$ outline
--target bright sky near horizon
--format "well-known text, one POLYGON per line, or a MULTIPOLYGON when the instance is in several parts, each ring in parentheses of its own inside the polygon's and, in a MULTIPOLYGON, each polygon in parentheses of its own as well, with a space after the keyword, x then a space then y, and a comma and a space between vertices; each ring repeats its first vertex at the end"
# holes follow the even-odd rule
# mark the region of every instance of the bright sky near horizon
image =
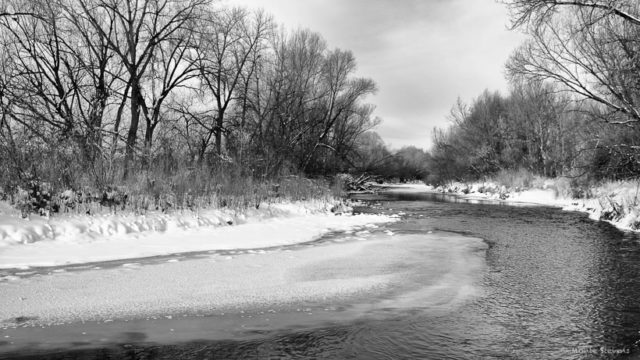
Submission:
POLYGON ((467 103, 479 95, 484 89, 506 91, 508 86, 504 76, 504 65, 512 51, 523 41, 523 34, 507 30, 508 16, 505 6, 493 0, 223 0, 225 3, 263 9, 274 16, 275 21, 288 29, 307 28, 319 33, 326 39, 330 48, 336 47, 353 51, 358 63, 358 76, 370 77, 378 84, 378 93, 366 100, 376 105, 375 115, 384 121, 375 129, 392 149, 412 145, 426 149, 431 145, 432 128, 448 126, 448 113, 459 96, 467 103))

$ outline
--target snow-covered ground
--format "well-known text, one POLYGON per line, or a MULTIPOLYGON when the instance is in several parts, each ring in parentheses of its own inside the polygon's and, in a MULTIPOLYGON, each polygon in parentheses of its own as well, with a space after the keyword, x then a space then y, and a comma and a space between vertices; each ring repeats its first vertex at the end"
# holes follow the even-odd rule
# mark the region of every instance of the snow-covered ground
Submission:
POLYGON ((35 215, 28 219, 22 219, 20 213, 5 203, 0 203, 0 268, 21 268, 37 266, 52 266, 155 256, 177 253, 214 250, 263 248, 307 242, 332 231, 341 231, 393 221, 394 217, 378 215, 336 215, 330 211, 332 204, 322 201, 298 202, 263 204, 257 209, 249 209, 243 212, 215 209, 200 211, 196 213, 189 211, 166 214, 159 212, 149 212, 143 215, 130 214, 88 215, 58 215, 47 218, 35 215))

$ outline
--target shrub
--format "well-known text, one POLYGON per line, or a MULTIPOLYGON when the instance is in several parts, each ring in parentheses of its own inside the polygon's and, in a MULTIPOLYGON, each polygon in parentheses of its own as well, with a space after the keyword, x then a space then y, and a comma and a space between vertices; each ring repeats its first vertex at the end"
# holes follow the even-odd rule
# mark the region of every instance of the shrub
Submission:
POLYGON ((36 179, 27 182, 24 188, 19 187, 15 198, 16 202, 14 205, 21 211, 23 217, 27 217, 29 213, 36 213, 42 215, 48 215, 53 212, 57 212, 60 206, 52 201, 52 188, 50 184, 36 179))
POLYGON ((522 169, 515 170, 502 170, 495 174, 492 178, 495 182, 508 188, 516 189, 514 188, 525 189, 529 188, 540 184, 539 177, 535 176, 532 172, 522 169))

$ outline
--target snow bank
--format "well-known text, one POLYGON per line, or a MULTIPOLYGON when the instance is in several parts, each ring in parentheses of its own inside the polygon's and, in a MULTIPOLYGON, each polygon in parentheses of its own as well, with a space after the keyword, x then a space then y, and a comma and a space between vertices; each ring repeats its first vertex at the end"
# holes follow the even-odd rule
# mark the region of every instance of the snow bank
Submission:
POLYGON ((407 184, 386 184, 376 185, 383 188, 385 192, 401 192, 405 193, 409 192, 413 193, 418 192, 433 191, 434 189, 432 186, 421 183, 411 183, 407 184))
POLYGON ((521 189, 510 189, 492 182, 474 183, 468 184, 454 183, 446 187, 434 187, 419 185, 406 185, 402 187, 398 187, 397 191, 402 191, 431 192, 446 193, 470 199, 498 201, 509 204, 530 204, 559 207, 567 211, 577 211, 587 213, 592 220, 606 221, 623 230, 640 231, 640 199, 638 198, 640 187, 638 183, 620 181, 610 182, 588 190, 591 195, 589 199, 584 198, 576 199, 561 193, 558 189, 557 179, 548 179, 544 181, 543 188, 521 189))
POLYGON ((61 216, 49 219, 37 216, 29 220, 21 219, 18 213, 5 204, 0 207, 0 268, 11 268, 35 266, 51 266, 154 256, 185 252, 232 249, 264 248, 310 241, 330 231, 346 230, 363 225, 394 221, 392 217, 373 215, 334 215, 330 211, 331 204, 319 201, 308 201, 291 203, 263 204, 257 209, 250 209, 242 213, 229 210, 208 210, 195 213, 189 212, 170 214, 151 212, 144 215, 125 214, 121 215, 71 216, 61 216))

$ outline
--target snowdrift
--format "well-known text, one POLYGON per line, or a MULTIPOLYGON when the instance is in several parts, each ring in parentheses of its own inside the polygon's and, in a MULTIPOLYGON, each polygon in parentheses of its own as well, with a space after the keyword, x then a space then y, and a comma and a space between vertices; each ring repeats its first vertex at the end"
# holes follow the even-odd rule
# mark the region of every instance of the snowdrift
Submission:
POLYGON ((35 216, 28 220, 22 219, 19 212, 4 204, 0 205, 0 268, 20 268, 36 266, 53 266, 154 256, 185 252, 236 249, 265 248, 307 242, 332 231, 339 231, 393 221, 393 217, 376 215, 335 215, 330 210, 332 204, 321 201, 306 201, 285 203, 263 204, 257 209, 249 209, 243 212, 216 209, 168 214, 149 212, 143 215, 130 214, 114 215, 65 215, 49 218, 35 216))

